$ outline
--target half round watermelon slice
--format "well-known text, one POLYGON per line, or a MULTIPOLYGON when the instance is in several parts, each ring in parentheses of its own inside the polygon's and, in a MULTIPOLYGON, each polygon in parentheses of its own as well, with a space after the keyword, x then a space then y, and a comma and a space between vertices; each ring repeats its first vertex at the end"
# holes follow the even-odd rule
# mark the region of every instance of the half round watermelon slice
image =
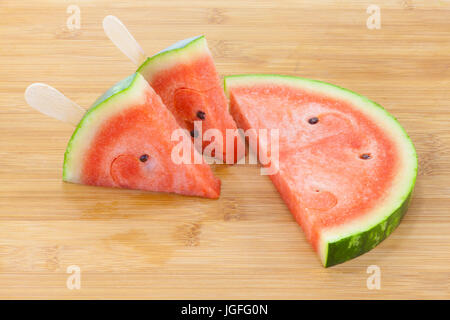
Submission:
POLYGON ((194 164, 176 164, 171 157, 172 148, 179 143, 187 143, 192 155, 195 151, 189 137, 180 142, 171 141, 171 133, 180 128, 172 115, 164 105, 159 97, 140 74, 136 73, 117 84, 100 97, 86 113, 78 125, 68 144, 65 156, 63 172, 63 180, 76 183, 100 186, 125 188, 174 193, 212 198, 218 198, 220 193, 220 181, 214 177, 210 168, 206 163, 194 164))
POLYGON ((210 129, 220 130, 221 139, 211 141, 205 140, 201 142, 203 151, 210 143, 214 143, 215 148, 207 148, 213 151, 210 156, 215 157, 228 163, 236 163, 244 154, 238 152, 237 143, 243 143, 238 136, 230 141, 234 144, 226 146, 226 129, 236 130, 236 125, 228 110, 227 101, 216 70, 212 56, 204 36, 199 36, 183 40, 150 57, 136 71, 142 74, 175 117, 181 127, 186 129, 191 133, 192 137, 196 137, 198 133, 194 124, 195 120, 201 122, 203 134, 210 129))
MULTIPOLYGON (((369 251, 382 241, 396 228, 407 209, 417 174, 417 157, 413 144, 399 123, 382 107, 366 98, 350 91, 322 82, 295 77, 275 75, 243 75, 225 77, 225 90, 230 99, 230 110, 238 125, 245 130, 254 129, 279 129, 279 156, 278 171, 270 177, 295 218, 302 227, 308 239, 319 255, 323 265, 327 267, 341 263, 369 251)), ((263 155, 272 148, 270 141, 262 141, 258 134, 259 148, 265 149, 263 155)))

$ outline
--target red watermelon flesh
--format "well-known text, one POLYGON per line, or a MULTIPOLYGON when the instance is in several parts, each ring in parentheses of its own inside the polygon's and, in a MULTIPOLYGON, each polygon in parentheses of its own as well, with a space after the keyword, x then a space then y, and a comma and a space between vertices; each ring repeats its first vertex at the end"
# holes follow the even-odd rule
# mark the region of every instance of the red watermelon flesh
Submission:
MULTIPOLYGON (((367 99, 344 89, 320 82, 293 77, 268 75, 226 76, 226 91, 230 98, 230 110, 238 125, 244 129, 279 129, 279 159, 278 172, 270 177, 295 218, 303 228, 308 239, 319 254, 324 265, 328 266, 348 260, 369 250, 384 239, 398 224, 406 209, 416 176, 417 159, 413 145, 402 128, 384 109, 367 99)), ((271 150, 270 139, 265 146, 258 135, 259 148, 271 150)))
MULTIPOLYGON (((176 118, 180 126, 186 129, 194 134, 194 121, 201 121, 203 133, 210 129, 216 129, 220 131, 223 139, 213 140, 221 154, 213 152, 212 156, 229 163, 235 163, 243 154, 237 155, 237 143, 244 143, 236 138, 232 146, 226 146, 226 129, 236 130, 236 125, 228 110, 227 101, 217 73, 211 53, 208 48, 205 38, 202 36, 184 40, 147 59, 137 71, 143 75, 176 118), (227 149, 230 150, 227 158, 227 149)), ((205 139, 203 143, 203 149, 211 143, 205 139)))
MULTIPOLYGON (((212 198, 218 198, 220 193, 220 181, 214 177, 210 168, 207 164, 178 164, 172 161, 171 154, 173 147, 180 142, 171 141, 171 133, 180 128, 172 115, 164 105, 159 97, 140 74, 135 74, 118 84, 100 98, 86 114, 79 124, 70 141, 66 152, 64 168, 64 180, 79 183, 90 185, 136 189, 151 191, 168 192, 212 198)), ((191 152, 191 157, 196 152, 188 136, 185 140, 191 152)))

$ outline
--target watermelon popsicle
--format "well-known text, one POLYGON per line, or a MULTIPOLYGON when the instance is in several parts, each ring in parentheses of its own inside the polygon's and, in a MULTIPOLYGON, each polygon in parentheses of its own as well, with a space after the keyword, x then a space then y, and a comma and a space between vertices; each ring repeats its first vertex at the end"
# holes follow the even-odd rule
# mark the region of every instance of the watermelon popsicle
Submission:
POLYGON ((175 146, 182 142, 184 150, 190 150, 193 158, 196 152, 189 138, 183 139, 179 142, 170 140, 172 132, 181 129, 172 115, 164 105, 159 97, 140 74, 135 73, 115 85, 99 98, 87 112, 55 90, 44 85, 30 85, 25 94, 27 102, 33 107, 46 114, 73 124, 77 126, 68 144, 64 158, 63 181, 99 186, 124 188, 173 193, 211 198, 218 198, 220 193, 220 180, 215 177, 207 163, 175 163, 172 158, 172 151, 175 146), (53 112, 49 106, 54 106, 53 112))
POLYGON ((204 152, 210 143, 214 143, 215 148, 207 148, 213 151, 210 155, 226 163, 234 163, 243 157, 245 152, 244 143, 237 131, 236 123, 229 112, 226 98, 210 51, 204 36, 198 36, 183 40, 146 59, 143 50, 119 19, 113 16, 106 16, 103 22, 105 33, 138 67, 137 72, 142 74, 175 117, 181 127, 187 129, 193 138, 197 137, 199 131, 194 124, 196 122, 200 124, 203 133, 212 129, 221 134, 213 139, 202 139, 201 145, 204 152), (232 130, 236 134, 227 141, 227 130, 232 130))

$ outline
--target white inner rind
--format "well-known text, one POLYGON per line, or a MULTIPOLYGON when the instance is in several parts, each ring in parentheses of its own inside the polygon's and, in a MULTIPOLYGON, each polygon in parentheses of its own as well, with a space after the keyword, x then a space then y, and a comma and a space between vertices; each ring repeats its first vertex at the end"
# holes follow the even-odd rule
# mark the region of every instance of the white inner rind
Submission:
POLYGON ((330 84, 317 81, 287 76, 269 75, 245 75, 241 76, 231 76, 225 78, 225 90, 228 97, 233 87, 250 87, 260 84, 289 86, 324 96, 345 101, 374 121, 390 138, 396 145, 400 162, 399 169, 384 199, 368 213, 343 224, 321 230, 319 245, 319 254, 323 264, 326 263, 328 252, 328 244, 370 229, 384 220, 399 208, 404 202, 412 190, 415 182, 417 171, 417 157, 415 149, 407 134, 394 117, 380 106, 366 98, 357 94, 330 84))
POLYGON ((82 170, 84 162, 84 158, 87 151, 91 146, 91 142, 101 127, 101 124, 107 122, 109 118, 132 105, 142 104, 145 99, 147 90, 152 90, 146 80, 138 73, 136 77, 128 87, 110 97, 91 110, 87 112, 80 122, 68 145, 65 158, 64 167, 63 180, 68 182, 81 183, 82 170))

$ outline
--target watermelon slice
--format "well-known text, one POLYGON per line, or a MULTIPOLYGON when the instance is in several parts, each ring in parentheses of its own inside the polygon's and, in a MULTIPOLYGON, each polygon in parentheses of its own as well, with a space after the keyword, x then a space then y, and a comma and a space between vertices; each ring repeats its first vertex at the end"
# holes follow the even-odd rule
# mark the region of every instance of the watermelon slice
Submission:
MULTIPOLYGON (((225 77, 225 90, 230 99, 230 111, 239 126, 245 130, 254 129, 279 129, 279 159, 277 172, 270 177, 295 218, 302 227, 308 239, 320 257, 322 264, 326 267, 341 263, 369 251, 382 241, 396 228, 407 209, 416 178, 417 168, 417 157, 413 144, 398 122, 379 105, 353 92, 322 82, 295 77, 275 75, 243 75, 225 77)), ((259 146, 265 155, 271 148, 270 141, 263 145, 261 137, 257 135, 259 146)))
POLYGON ((227 159, 226 130, 231 129, 236 130, 236 125, 228 110, 227 101, 216 70, 213 59, 204 36, 199 36, 180 41, 146 60, 137 71, 143 75, 178 121, 179 125, 189 131, 193 138, 197 136, 197 130, 194 126, 194 121, 201 121, 203 133, 210 129, 220 130, 221 136, 211 142, 206 139, 201 143, 203 150, 213 141, 215 148, 210 147, 213 156, 228 163, 234 163, 245 154, 238 152, 237 143, 243 143, 238 136, 230 141, 229 150, 227 159))
MULTIPOLYGON (((180 142, 171 141, 171 133, 180 128, 176 121, 164 105, 159 97, 140 74, 136 73, 117 84, 100 97, 86 113, 78 125, 69 142, 65 155, 63 177, 65 181, 90 185, 136 189, 151 191, 168 192, 212 198, 218 198, 220 191, 220 181, 214 177, 210 167, 206 164, 176 164, 171 158, 172 148, 180 142)), ((190 145, 187 150, 195 151, 189 137, 183 140, 190 145)))

